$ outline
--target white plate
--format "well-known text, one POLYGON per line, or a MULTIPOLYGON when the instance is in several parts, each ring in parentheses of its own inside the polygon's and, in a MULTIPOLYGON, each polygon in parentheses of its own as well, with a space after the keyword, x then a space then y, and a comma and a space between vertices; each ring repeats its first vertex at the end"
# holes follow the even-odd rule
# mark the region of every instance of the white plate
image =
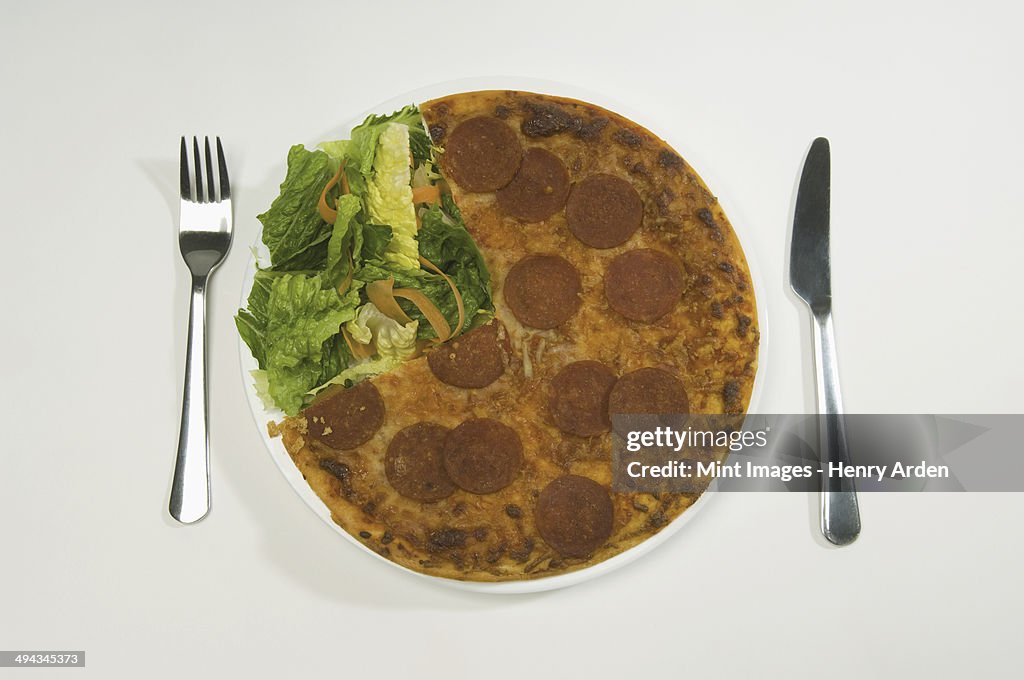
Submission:
MULTIPOLYGON (((689 508, 658 533, 637 545, 607 560, 574 572, 537 579, 495 583, 463 581, 429 575, 414 571, 384 558, 346 532, 332 520, 329 509, 308 485, 288 454, 280 438, 270 438, 266 425, 270 420, 279 421, 285 416, 279 409, 267 410, 255 390, 250 372, 258 367, 246 344, 238 338, 243 382, 250 407, 258 429, 271 456, 290 485, 317 516, 353 545, 395 568, 434 582, 469 591, 509 594, 537 592, 567 587, 610 572, 648 553, 683 528, 714 495, 714 485, 689 508)), ((478 90, 509 89, 569 97, 592 103, 620 114, 645 127, 664 139, 686 159, 685 146, 673 144, 673 136, 658 128, 645 124, 645 117, 604 96, 559 83, 532 79, 502 77, 498 78, 477 78, 443 82, 415 90, 376 105, 325 139, 349 138, 349 131, 372 113, 382 114, 397 110, 409 103, 419 103, 452 93, 478 90)), ((768 332, 764 290, 756 263, 749 250, 744 249, 756 297, 760 332, 759 363, 749 410, 753 414, 762 389, 768 332)), ((245 307, 256 271, 257 257, 266 264, 267 252, 258 236, 242 282, 241 307, 245 307)), ((307 143, 310 148, 323 139, 317 139, 307 143)), ((720 197, 719 202, 727 205, 728 201, 720 197)), ((281 158, 285 156, 286 149, 282 149, 281 158)))

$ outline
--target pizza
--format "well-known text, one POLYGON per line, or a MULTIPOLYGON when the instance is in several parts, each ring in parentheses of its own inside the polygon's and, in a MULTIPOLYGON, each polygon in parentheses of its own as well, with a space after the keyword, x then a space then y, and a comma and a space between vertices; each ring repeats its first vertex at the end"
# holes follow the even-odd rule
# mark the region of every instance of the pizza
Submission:
POLYGON ((742 248, 718 202, 689 164, 656 135, 620 115, 582 101, 518 91, 454 93, 419 106, 443 192, 452 198, 487 267, 493 312, 472 328, 424 347, 421 353, 369 379, 330 386, 295 415, 270 425, 311 487, 343 529, 372 550, 403 567, 434 576, 477 581, 535 579, 573 571, 604 561, 653 536, 694 503, 697 493, 616 493, 611 487, 611 413, 746 413, 756 373, 759 334, 754 292, 742 248))

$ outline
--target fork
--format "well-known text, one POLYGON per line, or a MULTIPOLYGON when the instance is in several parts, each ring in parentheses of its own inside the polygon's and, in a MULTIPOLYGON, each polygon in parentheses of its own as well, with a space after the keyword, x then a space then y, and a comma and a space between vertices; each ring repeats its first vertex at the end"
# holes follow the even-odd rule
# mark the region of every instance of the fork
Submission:
POLYGON ((195 136, 192 141, 195 185, 193 192, 186 140, 182 136, 180 151, 180 177, 179 248, 191 275, 191 294, 182 411, 177 451, 169 507, 170 515, 180 523, 190 524, 203 519, 209 512, 211 499, 209 465, 208 402, 206 383, 206 336, 205 332, 206 286, 211 273, 223 260, 231 245, 233 220, 228 173, 220 138, 216 137, 218 186, 214 186, 215 177, 209 138, 205 138, 205 184, 199 144, 195 136))

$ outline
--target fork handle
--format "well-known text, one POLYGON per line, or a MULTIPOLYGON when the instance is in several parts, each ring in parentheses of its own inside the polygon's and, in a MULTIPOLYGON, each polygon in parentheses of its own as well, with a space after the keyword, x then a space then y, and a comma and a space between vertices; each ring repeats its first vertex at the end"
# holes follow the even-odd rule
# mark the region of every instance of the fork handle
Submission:
POLYGON ((831 308, 813 312, 813 337, 819 418, 819 438, 820 460, 823 469, 821 493, 821 531, 830 542, 839 546, 852 543, 860 533, 861 527, 858 502, 854 482, 845 476, 837 477, 829 474, 829 465, 834 464, 850 465, 850 461, 839 381, 831 308))
POLYGON ((201 520, 208 514, 210 507, 208 412, 206 381, 206 344, 205 339, 206 277, 193 275, 190 305, 182 410, 178 444, 169 508, 171 516, 181 523, 190 524, 201 520))

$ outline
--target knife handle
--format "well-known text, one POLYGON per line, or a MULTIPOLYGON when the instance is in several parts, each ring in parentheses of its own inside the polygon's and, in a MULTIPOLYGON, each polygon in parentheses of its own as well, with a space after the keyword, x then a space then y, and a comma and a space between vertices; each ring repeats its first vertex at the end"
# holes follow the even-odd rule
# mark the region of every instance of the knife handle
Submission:
POLYGON ((829 474, 829 464, 849 465, 850 461, 840 389, 831 308, 812 311, 813 338, 819 419, 819 438, 820 460, 823 468, 821 498, 821 531, 831 543, 841 546, 852 543, 860 533, 861 525, 855 486, 851 478, 829 474))

